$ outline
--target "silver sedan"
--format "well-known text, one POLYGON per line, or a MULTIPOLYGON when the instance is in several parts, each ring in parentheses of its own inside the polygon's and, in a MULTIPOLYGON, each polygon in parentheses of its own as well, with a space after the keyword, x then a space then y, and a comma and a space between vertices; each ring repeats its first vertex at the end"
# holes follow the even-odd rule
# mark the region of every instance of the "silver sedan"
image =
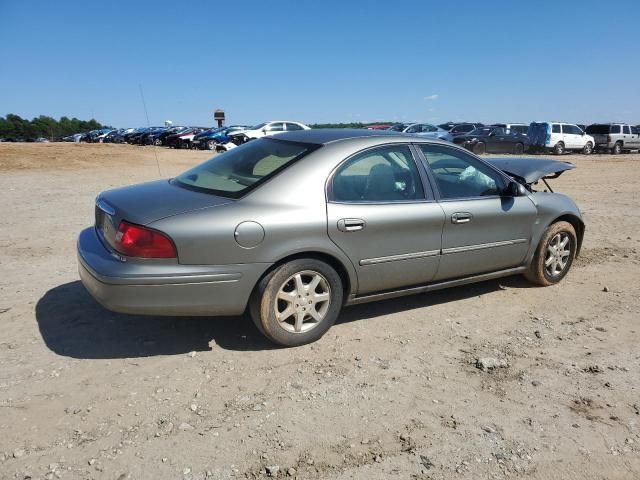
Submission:
POLYGON ((578 208, 569 197, 549 191, 536 191, 536 183, 575 167, 567 162, 513 158, 488 162, 447 142, 393 133, 361 130, 311 130, 281 134, 250 142, 210 160, 170 180, 162 180, 103 192, 96 198, 95 225, 81 232, 78 242, 79 273, 86 288, 104 307, 119 312, 156 315, 239 315, 248 310, 259 330, 279 345, 296 346, 317 340, 333 325, 343 306, 440 289, 520 273, 539 285, 557 284, 567 273, 581 245, 585 227, 578 208))

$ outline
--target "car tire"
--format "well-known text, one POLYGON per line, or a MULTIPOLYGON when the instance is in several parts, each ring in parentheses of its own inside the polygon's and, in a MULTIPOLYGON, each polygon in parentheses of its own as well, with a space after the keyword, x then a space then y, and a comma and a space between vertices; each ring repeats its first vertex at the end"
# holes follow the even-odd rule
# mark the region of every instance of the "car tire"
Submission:
POLYGON ((514 147, 514 154, 519 155, 524 153, 524 145, 521 143, 517 143, 514 147))
POLYGON ((593 153, 593 146, 591 142, 587 142, 583 148, 582 154, 589 155, 593 153))
POLYGON ((478 142, 473 148, 473 152, 478 155, 480 155, 486 153, 486 144, 482 142, 478 142))
POLYGON ((554 149, 553 150, 556 155, 561 155, 565 153, 565 146, 563 142, 558 142, 554 147, 554 149))
POLYGON ((340 277, 333 267, 317 259, 305 258, 291 261, 276 268, 260 280, 251 297, 249 305, 249 312, 257 328, 271 341, 285 347, 295 347, 313 342, 321 338, 337 319, 343 303, 343 285, 340 277))
POLYGON ((207 149, 210 150, 215 150, 216 148, 217 142, 214 140, 209 140, 206 144, 207 149))
POLYGON ((531 282, 541 286, 549 286, 558 283, 565 277, 573 262, 577 248, 577 237, 574 227, 570 223, 563 221, 559 221, 549 226, 543 235, 536 250, 534 257, 525 276, 531 282))
POLYGON ((161 146, 162 144, 162 143, 161 139, 155 139, 154 141, 154 145, 157 146, 161 146))
POLYGON ((617 154, 621 154, 623 150, 623 146, 622 143, 618 142, 616 142, 611 150, 611 153, 617 155, 617 154))

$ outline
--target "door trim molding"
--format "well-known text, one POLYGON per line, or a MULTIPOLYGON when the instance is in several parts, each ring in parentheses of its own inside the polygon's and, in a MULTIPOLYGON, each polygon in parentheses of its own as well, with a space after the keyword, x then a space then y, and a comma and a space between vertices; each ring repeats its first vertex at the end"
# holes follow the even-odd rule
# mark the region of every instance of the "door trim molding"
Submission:
POLYGON ((439 250, 434 250, 395 255, 363 259, 359 261, 359 266, 366 266, 397 261, 409 260, 429 257, 434 256, 438 256, 442 252, 438 249, 439 250))
POLYGON ((443 255, 449 254, 462 253, 466 252, 498 247, 507 246, 526 243, 530 240, 527 239, 515 239, 513 240, 503 241, 480 244, 466 246, 447 248, 441 250, 443 255))
POLYGON ((457 279, 444 281, 427 285, 379 293, 367 294, 360 296, 351 296, 346 303, 347 306, 360 304, 421 293, 424 293, 457 286, 519 274, 524 273, 527 269, 526 265, 518 267, 457 279))

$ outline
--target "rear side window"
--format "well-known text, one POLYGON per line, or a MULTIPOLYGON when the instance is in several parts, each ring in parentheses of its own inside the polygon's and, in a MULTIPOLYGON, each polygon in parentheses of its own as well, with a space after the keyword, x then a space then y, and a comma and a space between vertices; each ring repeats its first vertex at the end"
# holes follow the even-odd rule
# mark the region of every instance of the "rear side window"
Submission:
POLYGON ((639 129, 636 127, 631 127, 631 133, 635 135, 638 135, 639 133, 639 129))
POLYGON ((610 133, 613 134, 620 134, 621 132, 621 130, 620 125, 612 125, 610 128, 610 133))
POLYGON ((333 178, 332 189, 332 200, 339 202, 388 202, 414 200, 420 200, 425 198, 422 183, 410 149, 407 145, 393 145, 395 146, 382 147, 369 150, 355 156, 340 166, 333 178))
POLYGON ((304 129, 300 126, 296 124, 292 123, 287 123, 286 125, 287 131, 293 131, 302 130, 304 129))
POLYGON ((319 147, 319 145, 277 140, 270 137, 252 141, 217 156, 176 177, 170 182, 186 188, 232 198, 238 198, 295 162, 319 147))
POLYGON ((623 132, 624 134, 628 134, 632 133, 630 131, 630 127, 628 125, 624 125, 626 126, 623 126, 623 132))
POLYGON ((561 133, 560 125, 558 124, 552 124, 552 133, 561 133))

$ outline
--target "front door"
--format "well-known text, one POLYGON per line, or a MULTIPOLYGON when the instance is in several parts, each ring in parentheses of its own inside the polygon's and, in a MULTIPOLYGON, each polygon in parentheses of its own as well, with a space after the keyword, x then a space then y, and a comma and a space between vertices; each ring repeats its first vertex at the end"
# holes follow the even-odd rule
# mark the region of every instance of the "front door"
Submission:
POLYGON ((443 280, 499 270, 522 265, 530 247, 533 225, 537 215, 536 207, 527 196, 507 197, 502 195, 508 182, 504 175, 473 156, 453 147, 437 145, 421 145, 420 147, 438 189, 440 203, 445 215, 442 238, 442 256, 435 280, 443 280))
POLYGON ((444 213, 430 192, 425 192, 421 176, 409 145, 396 144, 366 150, 345 161, 337 170, 330 183, 327 209, 329 237, 351 260, 357 272, 358 282, 357 294, 363 294, 424 284, 432 280, 438 269, 444 213))

